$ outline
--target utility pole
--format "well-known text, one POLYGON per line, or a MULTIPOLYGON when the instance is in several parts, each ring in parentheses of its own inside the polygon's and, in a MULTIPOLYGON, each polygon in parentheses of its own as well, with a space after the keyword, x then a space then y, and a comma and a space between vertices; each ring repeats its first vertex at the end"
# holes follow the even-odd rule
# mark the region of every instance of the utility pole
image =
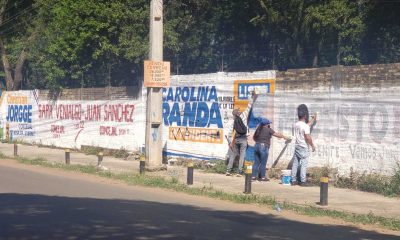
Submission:
MULTIPOLYGON (((146 128, 145 143, 146 165, 149 168, 159 168, 162 164, 162 91, 162 87, 147 87, 147 94, 146 128)), ((163 0, 151 0, 150 7, 150 44, 149 61, 163 61, 163 0)))

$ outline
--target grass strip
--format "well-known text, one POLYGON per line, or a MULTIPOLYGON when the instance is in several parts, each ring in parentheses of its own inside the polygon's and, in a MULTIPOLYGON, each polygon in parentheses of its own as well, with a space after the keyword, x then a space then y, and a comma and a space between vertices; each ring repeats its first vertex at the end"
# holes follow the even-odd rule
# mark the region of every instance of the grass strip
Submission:
POLYGON ((256 204, 269 206, 273 208, 278 204, 281 209, 290 210, 303 215, 312 216, 325 216, 343 220, 347 222, 355 223, 359 224, 376 225, 386 229, 400 231, 400 220, 395 218, 388 218, 377 216, 372 213, 366 214, 361 214, 349 213, 342 211, 324 209, 317 207, 308 205, 299 205, 287 202, 278 202, 274 197, 255 194, 246 194, 228 193, 205 186, 201 188, 195 187, 190 187, 183 183, 179 183, 176 178, 168 179, 162 177, 134 174, 121 173, 117 174, 109 171, 98 171, 96 167, 91 165, 67 165, 60 163, 56 163, 50 162, 43 158, 37 158, 31 159, 23 157, 18 157, 14 158, 6 156, 0 152, 0 159, 15 159, 19 162, 25 164, 36 165, 90 174, 121 181, 131 185, 135 185, 168 189, 193 195, 205 196, 222 200, 225 200, 237 203, 256 204))

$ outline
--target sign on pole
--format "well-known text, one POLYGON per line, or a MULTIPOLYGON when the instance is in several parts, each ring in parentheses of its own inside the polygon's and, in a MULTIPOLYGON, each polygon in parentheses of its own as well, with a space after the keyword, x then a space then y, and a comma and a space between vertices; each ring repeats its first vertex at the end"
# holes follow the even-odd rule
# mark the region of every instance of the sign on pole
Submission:
POLYGON ((170 86, 170 62, 155 61, 151 61, 147 60, 145 61, 144 62, 144 86, 147 87, 166 87, 170 86))

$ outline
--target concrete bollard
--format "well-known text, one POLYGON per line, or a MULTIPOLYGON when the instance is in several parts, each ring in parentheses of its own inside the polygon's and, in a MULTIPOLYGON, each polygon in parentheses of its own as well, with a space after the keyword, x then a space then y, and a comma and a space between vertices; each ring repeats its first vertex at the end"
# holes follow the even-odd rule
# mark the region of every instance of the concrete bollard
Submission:
POLYGON ((98 167, 102 165, 101 164, 103 160, 103 152, 99 152, 98 155, 98 166, 97 164, 98 167))
POLYGON ((140 174, 144 174, 145 172, 145 158, 143 154, 140 158, 140 167, 139 165, 140 174))
POLYGON ((193 179, 194 167, 193 163, 189 163, 187 169, 187 185, 193 185, 193 179))
POLYGON ((327 177, 321 177, 320 180, 320 202, 319 204, 323 206, 327 206, 328 204, 328 186, 329 178, 327 177))
POLYGON ((70 165, 70 149, 65 149, 65 163, 66 165, 70 165))
POLYGON ((251 185, 252 169, 248 167, 247 167, 245 171, 245 186, 244 193, 246 194, 250 194, 251 192, 251 185))
POLYGON ((14 140, 14 157, 17 157, 18 155, 18 146, 16 142, 14 140))

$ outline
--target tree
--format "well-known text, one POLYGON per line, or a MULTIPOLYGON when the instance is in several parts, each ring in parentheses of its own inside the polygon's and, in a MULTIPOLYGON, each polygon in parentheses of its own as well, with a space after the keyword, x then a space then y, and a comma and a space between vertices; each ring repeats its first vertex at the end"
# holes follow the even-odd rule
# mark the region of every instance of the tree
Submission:
POLYGON ((30 43, 32 42, 35 36, 35 32, 30 31, 30 20, 32 17, 32 3, 30 0, 17 2, 13 2, 6 0, 0 0, 0 51, 2 64, 7 90, 15 90, 20 89, 23 78, 23 73, 24 65, 26 61, 30 43))
POLYGON ((147 1, 143 0, 130 1, 126 0, 109 1, 105 0, 84 0, 80 1, 70 0, 62 0, 55 2, 51 0, 38 0, 35 5, 38 10, 35 26, 42 32, 35 43, 35 51, 31 53, 29 66, 31 73, 31 86, 56 89, 62 87, 85 87, 115 85, 132 85, 136 73, 140 73, 143 61, 147 56, 148 50, 148 27, 149 5, 147 1))
MULTIPOLYGON (((171 61, 174 73, 179 74, 190 74, 220 71, 248 71, 329 66, 338 64, 349 65, 369 63, 400 61, 400 49, 399 4, 390 1, 383 3, 370 0, 346 1, 342 0, 182 0, 164 0, 164 59, 171 61)), ((25 87, 33 88, 94 87, 128 85, 138 83, 143 73, 143 60, 147 58, 148 52, 149 0, 79 0, 35 0, 22 0, 16 1, 0 0, 0 52, 4 74, 0 73, 7 81, 7 89, 18 89, 23 78, 25 87)))
POLYGON ((363 61, 368 64, 379 63, 383 63, 400 62, 400 6, 399 2, 391 1, 377 2, 379 1, 368 1, 361 5, 366 15, 365 25, 366 24, 366 35, 362 43, 362 53, 363 61))
POLYGON ((175 62, 175 72, 186 74, 191 73, 199 73, 221 71, 250 71, 263 69, 267 68, 266 63, 267 47, 260 37, 260 31, 259 27, 253 25, 250 21, 253 16, 254 11, 258 5, 252 1, 207 0, 201 1, 190 0, 178 1, 166 1, 166 24, 168 29, 166 38, 173 36, 176 44, 172 48, 167 45, 165 57, 175 62))
POLYGON ((332 63, 331 56, 335 57, 337 65, 342 64, 348 65, 361 63, 360 46, 365 26, 363 19, 363 14, 359 10, 357 2, 355 2, 344 0, 331 0, 327 1, 319 1, 319 3, 312 6, 307 10, 307 16, 306 20, 312 27, 312 29, 318 36, 323 45, 329 47, 324 49, 320 48, 318 52, 326 58, 328 63, 332 63))

